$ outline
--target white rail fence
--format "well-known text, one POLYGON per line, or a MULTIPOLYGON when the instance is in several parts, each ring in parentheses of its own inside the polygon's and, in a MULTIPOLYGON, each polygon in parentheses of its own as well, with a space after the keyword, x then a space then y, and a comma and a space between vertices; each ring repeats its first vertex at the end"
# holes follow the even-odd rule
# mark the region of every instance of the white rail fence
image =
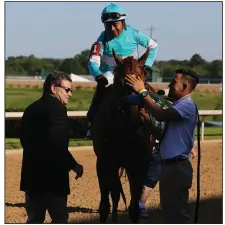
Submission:
MULTIPOLYGON (((201 140, 204 140, 204 135, 205 117, 207 116, 211 116, 222 115, 222 110, 199 110, 199 114, 201 117, 201 140)), ((69 118, 73 119, 86 118, 87 111, 68 111, 68 113, 67 113, 69 118)), ((20 120, 22 118, 23 112, 5 112, 5 119, 8 120, 20 120)))

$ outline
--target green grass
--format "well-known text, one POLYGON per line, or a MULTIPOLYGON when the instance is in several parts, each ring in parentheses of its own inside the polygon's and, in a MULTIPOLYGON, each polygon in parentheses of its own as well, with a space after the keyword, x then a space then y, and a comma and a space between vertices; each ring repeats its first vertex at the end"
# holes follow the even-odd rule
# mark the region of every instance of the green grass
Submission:
POLYGON ((202 92, 193 92, 192 97, 199 109, 204 110, 212 110, 217 108, 218 109, 222 109, 222 95, 221 93, 217 93, 211 92, 212 93, 202 92))
MULTIPOLYGON (((6 87, 5 91, 5 103, 6 101, 5 110, 14 109, 18 111, 24 111, 25 108, 34 101, 41 97, 42 93, 42 88, 32 88, 12 87, 6 87)), ((69 111, 70 110, 86 110, 89 108, 94 92, 94 88, 77 88, 73 90, 73 94, 67 107, 69 111)), ((200 110, 207 110, 222 109, 222 97, 221 93, 217 93, 211 92, 213 93, 201 92, 193 92, 193 98, 197 105, 200 110)))
MULTIPOLYGON (((218 139, 222 139, 222 127, 205 127, 204 130, 204 138, 205 140, 218 139)), ((195 130, 195 140, 197 140, 197 127, 195 130)), ((201 128, 200 130, 200 137, 201 135, 201 128)), ((200 138, 201 140, 201 137, 200 138)))
MULTIPOLYGON (((24 111, 25 108, 34 101, 41 97, 42 93, 42 88, 38 87, 12 87, 6 86, 5 93, 5 110, 12 111, 24 111)), ((71 97, 70 102, 67 107, 69 111, 76 110, 88 110, 94 93, 94 88, 76 88, 73 92, 73 96, 71 97)), ((194 92, 192 96, 197 105, 200 110, 207 110, 222 109, 222 97, 221 93, 198 92, 194 92)), ((217 128, 205 128, 205 139, 222 139, 222 128, 217 128)), ((18 139, 14 139, 6 138, 6 148, 12 149, 21 148, 21 146, 18 139)), ((70 146, 83 146, 92 145, 92 141, 81 139, 75 139, 70 141, 70 146)), ((208 116, 203 119, 208 120, 213 120, 222 121, 222 116, 208 116)))
MULTIPOLYGON (((193 92, 192 96, 199 110, 222 110, 223 106, 222 95, 221 93, 217 93, 211 92, 212 93, 204 92, 193 92)), ((220 116, 208 116, 204 118, 204 120, 221 121, 222 121, 222 115, 220 116)))
MULTIPOLYGON (((205 127, 204 135, 204 139, 206 140, 213 139, 222 139, 222 127, 205 127)), ((5 148, 8 149, 17 149, 22 148, 20 142, 18 138, 6 138, 5 141, 5 148)), ((71 139, 69 145, 70 147, 81 146, 92 146, 92 140, 80 139, 71 139)), ((195 129, 195 140, 197 140, 197 129, 195 129)))
MULTIPOLYGON (((34 101, 41 97, 42 95, 42 89, 40 88, 14 88, 6 87, 5 92, 5 109, 8 110, 12 111, 12 109, 15 109, 15 111, 24 111, 25 108, 34 101)), ((78 89, 74 89, 72 97, 70 99, 69 103, 67 107, 69 111, 76 110, 88 110, 89 107, 94 93, 94 89, 90 88, 80 89, 82 88, 76 88, 78 89)))

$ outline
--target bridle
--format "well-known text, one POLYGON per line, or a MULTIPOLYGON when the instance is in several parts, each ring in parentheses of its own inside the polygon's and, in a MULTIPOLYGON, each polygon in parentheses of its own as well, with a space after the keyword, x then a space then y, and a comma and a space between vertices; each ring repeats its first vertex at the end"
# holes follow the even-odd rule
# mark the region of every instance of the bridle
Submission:
MULTIPOLYGON (((114 107, 116 104, 116 111, 117 109, 123 121, 124 122, 118 124, 120 125, 116 126, 121 129, 123 129, 122 128, 121 124, 123 124, 124 128, 127 124, 129 126, 131 107, 132 106, 125 105, 122 103, 121 98, 127 95, 133 94, 134 93, 129 86, 126 85, 124 80, 125 74, 120 74, 122 73, 121 68, 122 70, 122 65, 118 65, 114 70, 113 72, 115 77, 118 77, 114 80, 113 88, 118 90, 114 90, 119 92, 119 93, 116 99, 116 100, 111 97, 113 96, 109 96, 111 102, 113 107, 113 101, 112 103, 113 100, 115 104, 114 107), (115 85, 115 80, 119 83, 117 83, 115 85)), ((130 59, 129 61, 125 61, 130 65, 126 65, 128 66, 128 74, 134 74, 136 70, 135 68, 141 68, 144 74, 144 69, 142 65, 132 64, 132 60, 130 59)), ((138 105, 138 110, 140 117, 140 121, 142 120, 141 117, 141 110, 144 108, 138 105)), ((133 123, 137 125, 132 129, 136 130, 142 125, 138 123, 133 123)))

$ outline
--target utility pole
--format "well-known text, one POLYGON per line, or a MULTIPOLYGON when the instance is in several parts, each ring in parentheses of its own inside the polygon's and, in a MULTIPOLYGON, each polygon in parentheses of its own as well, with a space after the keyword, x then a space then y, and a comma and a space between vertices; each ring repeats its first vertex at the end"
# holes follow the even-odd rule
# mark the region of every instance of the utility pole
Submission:
POLYGON ((152 34, 153 36, 153 31, 156 30, 151 24, 150 28, 145 29, 148 30, 149 30, 150 34, 150 38, 153 39, 152 34))

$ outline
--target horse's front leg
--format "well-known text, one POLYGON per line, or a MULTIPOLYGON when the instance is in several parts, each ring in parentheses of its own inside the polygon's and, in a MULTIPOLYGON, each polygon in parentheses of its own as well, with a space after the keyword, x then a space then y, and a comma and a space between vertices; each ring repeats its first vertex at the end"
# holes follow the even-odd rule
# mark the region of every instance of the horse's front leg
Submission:
POLYGON ((143 181, 143 174, 139 173, 138 174, 137 168, 129 168, 131 169, 127 169, 127 173, 129 181, 130 187, 131 200, 130 203, 128 211, 130 219, 131 219, 132 223, 138 223, 140 218, 140 212, 139 201, 141 197, 143 181))
POLYGON ((100 190, 101 198, 99 208, 100 223, 105 223, 110 212, 109 194, 110 192, 109 184, 108 179, 107 165, 101 160, 100 161, 97 157, 97 164, 96 166, 97 170, 97 174, 100 190))
POLYGON ((119 168, 115 167, 117 168, 112 168, 111 185, 111 194, 113 206, 112 209, 112 221, 113 223, 117 223, 118 221, 118 205, 120 198, 120 194, 122 186, 121 183, 119 173, 119 168))

